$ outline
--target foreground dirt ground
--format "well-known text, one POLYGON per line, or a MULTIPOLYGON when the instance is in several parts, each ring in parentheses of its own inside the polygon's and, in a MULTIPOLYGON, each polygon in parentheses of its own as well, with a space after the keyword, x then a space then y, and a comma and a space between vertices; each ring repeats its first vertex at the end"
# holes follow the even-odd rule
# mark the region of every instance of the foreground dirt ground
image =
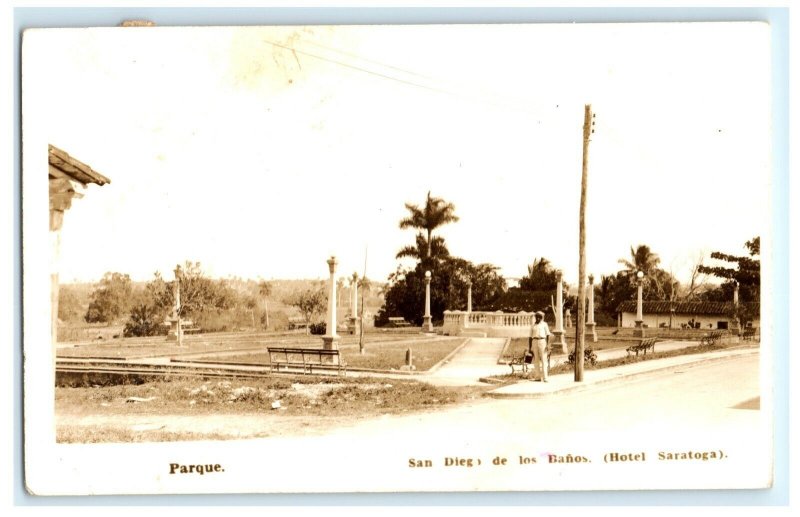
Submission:
MULTIPOLYGON (((263 411, 229 414, 170 414, 148 415, 141 414, 121 415, 117 414, 103 415, 71 411, 58 411, 56 417, 57 436, 59 442, 140 442, 185 440, 262 438, 284 436, 318 436, 326 434, 334 430, 356 425, 364 420, 364 416, 355 414, 335 416, 288 415, 279 410, 264 409, 263 411)), ((404 411, 395 414, 417 414, 422 415, 436 413, 435 409, 428 410, 404 411)), ((369 417, 378 420, 392 416, 387 413, 369 417)), ((480 402, 474 401, 457 405, 461 407, 480 402)))

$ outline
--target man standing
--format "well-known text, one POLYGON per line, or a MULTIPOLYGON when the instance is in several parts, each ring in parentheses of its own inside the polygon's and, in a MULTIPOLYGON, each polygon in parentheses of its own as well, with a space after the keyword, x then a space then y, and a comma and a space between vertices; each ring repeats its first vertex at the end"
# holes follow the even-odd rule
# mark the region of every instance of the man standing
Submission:
POLYGON ((548 382, 548 372, 547 351, 549 347, 549 338, 551 334, 549 327, 544 320, 544 313, 538 310, 534 315, 535 320, 531 327, 531 345, 534 358, 534 377, 540 379, 545 382, 548 382))

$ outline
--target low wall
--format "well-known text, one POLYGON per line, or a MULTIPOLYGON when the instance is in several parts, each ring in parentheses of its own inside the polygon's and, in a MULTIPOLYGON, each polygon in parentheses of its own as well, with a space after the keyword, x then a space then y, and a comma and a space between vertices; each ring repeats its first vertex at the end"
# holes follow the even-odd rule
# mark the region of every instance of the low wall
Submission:
POLYGON ((485 333, 487 337, 525 337, 529 335, 534 313, 521 312, 517 313, 489 312, 444 311, 443 331, 444 335, 460 336, 471 331, 479 331, 485 333))

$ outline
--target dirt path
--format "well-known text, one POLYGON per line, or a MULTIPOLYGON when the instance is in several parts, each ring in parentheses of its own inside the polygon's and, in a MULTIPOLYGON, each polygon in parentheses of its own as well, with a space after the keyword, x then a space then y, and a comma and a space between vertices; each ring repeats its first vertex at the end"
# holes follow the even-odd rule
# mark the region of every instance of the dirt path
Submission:
MULTIPOLYGON (((265 409, 258 412, 223 414, 161 414, 103 415, 74 412, 59 412, 56 416, 56 428, 67 436, 82 437, 88 433, 100 431, 129 437, 135 441, 156 441, 190 439, 203 439, 203 435, 213 439, 235 439, 289 436, 297 437, 326 435, 331 432, 355 426, 363 422, 364 418, 357 415, 343 416, 292 416, 281 414, 280 410, 265 409)), ((411 414, 420 416, 436 412, 423 410, 392 415, 379 415, 370 418, 378 420, 411 414)), ((462 407, 489 402, 484 400, 457 405, 462 407)), ((68 438, 67 441, 83 441, 68 438)))

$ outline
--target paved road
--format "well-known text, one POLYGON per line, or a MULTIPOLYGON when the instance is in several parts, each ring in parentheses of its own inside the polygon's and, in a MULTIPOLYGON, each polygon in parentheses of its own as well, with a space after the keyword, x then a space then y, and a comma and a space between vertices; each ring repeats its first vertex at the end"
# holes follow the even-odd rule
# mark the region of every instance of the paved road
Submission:
POLYGON ((756 422, 759 412, 752 409, 735 409, 737 405, 752 407, 759 396, 759 357, 757 353, 709 362, 690 364, 635 377, 629 380, 606 385, 600 384, 579 392, 555 394, 529 400, 483 400, 464 406, 415 415, 390 417, 360 423, 340 432, 356 432, 360 435, 400 435, 412 440, 437 434, 465 436, 470 433, 479 436, 492 435, 501 430, 516 434, 530 435, 576 433, 582 436, 586 430, 602 433, 611 431, 628 435, 635 441, 640 434, 671 432, 679 434, 688 429, 703 429, 704 433, 726 432, 730 427, 751 426, 756 422))
MULTIPOLYGON (((764 485, 769 480, 770 440, 767 425, 769 412, 759 410, 759 357, 756 353, 691 364, 630 378, 622 382, 598 384, 582 392, 560 393, 533 399, 483 399, 458 407, 405 416, 388 416, 343 426, 313 440, 280 438, 268 443, 273 450, 280 451, 295 447, 312 448, 330 464, 352 465, 358 472, 370 473, 351 478, 321 475, 301 478, 306 485, 318 483, 344 490, 353 489, 355 479, 359 490, 491 490, 540 490, 578 488, 607 489, 663 488, 750 488, 764 485), (696 454, 724 454, 724 459, 709 460, 660 461, 659 454, 696 454), (608 465, 605 459, 609 453, 646 454, 647 462, 608 465), (568 454, 587 458, 581 465, 552 463, 550 454, 564 459, 568 454), (506 467, 493 465, 494 458, 506 458, 506 467), (423 468, 409 467, 419 461, 423 468)), ((273 464, 279 468, 293 460, 277 456, 273 464)))

